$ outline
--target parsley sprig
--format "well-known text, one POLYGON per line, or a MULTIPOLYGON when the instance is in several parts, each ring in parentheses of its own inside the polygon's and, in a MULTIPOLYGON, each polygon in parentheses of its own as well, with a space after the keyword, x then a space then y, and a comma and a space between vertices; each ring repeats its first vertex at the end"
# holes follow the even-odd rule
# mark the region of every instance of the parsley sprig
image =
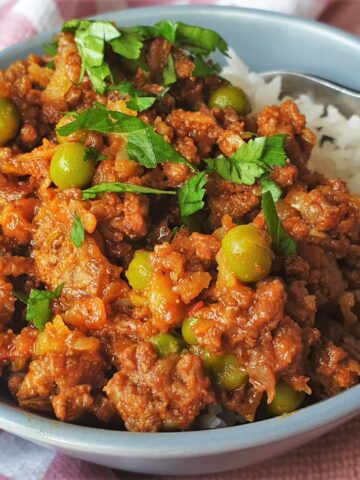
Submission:
POLYGON ((167 63, 163 72, 163 84, 167 86, 172 84, 176 82, 177 80, 177 74, 176 72, 174 60, 172 55, 170 53, 168 57, 167 63))
POLYGON ((75 213, 73 219, 72 227, 70 236, 71 236, 72 241, 76 248, 80 248, 80 246, 84 243, 85 239, 85 230, 81 221, 77 213, 75 213))
MULTIPOLYGON (((113 77, 110 65, 106 60, 106 50, 107 46, 114 53, 128 60, 138 61, 141 66, 140 56, 146 40, 157 37, 164 38, 177 48, 183 48, 195 57, 195 76, 200 76, 212 74, 218 71, 218 66, 213 68, 207 64, 206 59, 209 55, 217 50, 226 55, 229 47, 226 42, 219 34, 212 30, 179 22, 174 23, 169 20, 164 20, 152 26, 143 26, 128 28, 117 28, 112 22, 106 21, 76 20, 67 21, 63 26, 63 31, 69 31, 75 33, 75 39, 82 61, 82 68, 79 80, 80 83, 83 79, 86 72, 96 91, 100 93, 105 92, 109 82, 113 82, 113 77)), ((177 80, 173 57, 170 53, 164 75, 164 84, 168 85, 173 83, 177 80)))
POLYGON ((128 183, 114 182, 108 182, 95 185, 83 191, 83 200, 96 198, 97 195, 105 192, 126 193, 151 194, 157 194, 174 195, 177 193, 175 191, 167 190, 161 190, 155 189, 148 187, 128 183))
POLYGON ((197 55, 207 56, 218 50, 226 56, 228 52, 228 46, 225 40, 215 31, 201 27, 178 22, 174 23, 169 20, 163 20, 152 26, 139 26, 130 28, 130 31, 139 34, 143 39, 159 37, 165 38, 168 42, 179 48, 183 49, 197 55))
POLYGON ((182 218, 192 215, 202 209, 205 205, 204 198, 206 191, 205 186, 207 182, 207 172, 203 171, 193 176, 179 189, 178 194, 178 200, 180 212, 182 218))
POLYGON ((226 157, 222 155, 216 158, 212 158, 204 159, 209 169, 195 175, 182 186, 178 193, 178 201, 182 218, 192 215, 200 210, 204 207, 205 186, 207 181, 207 173, 210 171, 215 172, 223 178, 237 184, 253 185, 256 181, 260 180, 263 193, 269 192, 276 203, 281 196, 282 192, 280 188, 268 175, 275 165, 284 166, 286 162, 287 155, 284 149, 284 142, 287 135, 278 135, 270 137, 257 137, 244 144, 230 157, 226 157))
POLYGON ((141 111, 145 110, 149 108, 154 104, 158 97, 149 96, 144 92, 135 88, 133 82, 122 82, 109 88, 110 90, 114 90, 118 91, 123 95, 130 98, 126 102, 126 106, 130 109, 136 111, 141 111))
POLYGON ((76 20, 70 20, 63 25, 63 31, 75 32, 75 41, 79 51, 82 61, 82 67, 79 82, 83 80, 86 71, 96 91, 100 93, 104 93, 107 87, 106 79, 113 79, 111 69, 105 58, 105 48, 108 44, 113 52, 127 59, 139 59, 143 43, 138 35, 134 32, 130 32, 124 29, 120 30, 111 22, 107 21, 76 20))
POLYGON ((84 161, 93 160, 97 162, 104 160, 107 158, 105 155, 99 154, 98 150, 94 147, 87 147, 85 148, 84 157, 84 161))
POLYGON ((284 149, 284 144, 286 135, 276 135, 271 137, 257 137, 243 144, 232 156, 228 157, 221 155, 216 158, 209 158, 205 160, 210 170, 216 173, 226 180, 239 184, 252 185, 265 174, 269 173, 274 165, 284 166, 286 161, 287 156, 284 149))
MULTIPOLYGON (((209 64, 207 61, 208 56, 218 50, 224 55, 228 55, 228 46, 226 41, 216 32, 212 30, 179 22, 174 23, 168 20, 163 20, 152 26, 144 26, 132 27, 130 30, 140 35, 143 40, 150 38, 161 37, 165 39, 174 46, 182 49, 190 53, 194 59, 195 67, 193 72, 193 76, 200 77, 217 74, 222 70, 219 65, 215 63, 209 64)), ((176 82, 177 78, 173 58, 170 52, 163 76, 164 85, 169 85, 176 82)))
POLYGON ((157 134, 152 126, 145 123, 140 118, 127 115, 123 113, 97 108, 92 108, 79 113, 70 114, 75 117, 74 121, 63 126, 57 129, 58 134, 62 136, 67 136, 79 130, 84 129, 90 130, 105 134, 114 133, 122 134, 127 141, 126 148, 129 158, 137 161, 142 165, 148 168, 155 168, 158 164, 166 162, 183 163, 194 171, 194 166, 189 162, 174 149, 171 144, 167 143, 162 135, 157 134))
POLYGON ((53 316, 51 308, 51 300, 59 298, 65 284, 60 284, 53 292, 43 290, 31 289, 30 294, 28 298, 21 292, 14 291, 14 296, 27 305, 25 321, 32 322, 37 329, 42 330, 44 329, 45 325, 53 316))
POLYGON ((276 209, 274 200, 272 195, 270 191, 265 191, 262 196, 262 207, 267 227, 272 239, 272 246, 275 252, 282 254, 287 255, 295 254, 297 249, 296 243, 287 233, 279 219, 276 209))

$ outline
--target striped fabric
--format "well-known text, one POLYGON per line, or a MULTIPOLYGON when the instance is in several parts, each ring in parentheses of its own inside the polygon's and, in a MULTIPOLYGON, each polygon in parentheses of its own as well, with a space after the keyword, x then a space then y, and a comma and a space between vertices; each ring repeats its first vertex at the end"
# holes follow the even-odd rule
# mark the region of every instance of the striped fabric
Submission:
MULTIPOLYGON (((61 24, 64 20, 92 15, 121 8, 176 4, 212 4, 242 6, 266 9, 312 18, 321 18, 329 23, 337 24, 360 34, 360 0, 350 1, 312 0, 189 0, 28 0, 0 0, 0 50, 20 41, 36 33, 48 30, 61 24)), ((196 477, 196 479, 219 480, 280 480, 284 479, 301 480, 354 480, 360 478, 360 463, 358 455, 360 448, 360 418, 311 444, 265 464, 237 471, 212 476, 196 477)), ((144 475, 130 475, 124 472, 115 471, 61 455, 55 452, 27 442, 0 430, 0 480, 109 480, 124 479, 141 480, 144 475)), ((169 476, 163 479, 174 480, 181 477, 171 476, 169 471, 169 476)))
POLYGON ((323 11, 329 0, 210 0, 81 0, 0 0, 0 50, 20 41, 38 32, 48 30, 60 24, 65 20, 128 7, 139 7, 159 5, 181 5, 190 3, 199 5, 212 4, 241 6, 280 11, 286 13, 315 18, 323 11))

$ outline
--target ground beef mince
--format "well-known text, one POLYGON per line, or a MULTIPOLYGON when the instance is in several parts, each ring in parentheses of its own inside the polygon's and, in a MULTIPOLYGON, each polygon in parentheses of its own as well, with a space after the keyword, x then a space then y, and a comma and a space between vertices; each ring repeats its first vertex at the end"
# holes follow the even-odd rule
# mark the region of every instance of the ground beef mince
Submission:
MULTIPOLYGON (((90 23, 69 23, 57 37, 55 54, 19 60, 0 73, 0 121, 0 156, 0 360, 1 389, 23 407, 64 421, 144 432, 202 429, 215 410, 228 426, 293 411, 300 406, 331 396, 360 382, 360 271, 359 200, 353 197, 343 180, 325 178, 307 167, 315 139, 297 105, 290 98, 279 105, 269 105, 256 115, 249 111, 246 95, 218 75, 218 66, 206 58, 206 46, 195 45, 200 40, 182 23, 172 30, 169 23, 128 32, 113 42, 114 27, 109 21, 100 25, 112 32, 97 39, 105 44, 100 55, 101 66, 86 62, 87 49, 82 48, 77 29, 87 36, 90 23), (127 57, 118 41, 130 41, 127 57), (286 396, 282 411, 278 406, 280 391, 286 396)), ((219 39, 213 48, 226 49, 219 39)))

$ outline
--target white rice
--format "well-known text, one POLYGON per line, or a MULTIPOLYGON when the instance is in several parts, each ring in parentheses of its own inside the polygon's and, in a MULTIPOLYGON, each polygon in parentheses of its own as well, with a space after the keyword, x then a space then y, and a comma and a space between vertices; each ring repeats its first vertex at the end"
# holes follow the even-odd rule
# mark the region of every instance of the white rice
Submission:
MULTIPOLYGON (((313 150, 309 165, 311 169, 316 170, 328 177, 338 177, 346 181, 353 194, 360 196, 360 117, 356 115, 346 118, 332 105, 327 106, 314 102, 309 96, 305 94, 293 99, 298 105, 302 113, 306 115, 307 121, 307 126, 317 134, 317 144, 313 150)), ((248 94, 255 114, 261 110, 267 105, 281 104, 281 77, 276 77, 267 84, 262 77, 250 70, 231 48, 227 65, 223 69, 222 76, 235 85, 240 87, 248 94)))
MULTIPOLYGON (((309 165, 311 169, 316 170, 328 177, 338 177, 347 182, 352 193, 360 196, 360 117, 355 115, 347 119, 331 104, 327 108, 322 104, 316 103, 309 96, 305 94, 293 99, 297 104, 301 112, 306 115, 307 126, 317 134, 317 144, 313 150, 309 165)), ((243 89, 249 97, 252 107, 252 112, 256 114, 268 105, 281 104, 281 77, 276 77, 267 84, 262 77, 250 70, 231 48, 228 63, 222 70, 222 76, 228 80, 234 85, 243 89)), ((219 404, 209 405, 203 413, 197 419, 197 429, 213 429, 245 423, 244 419, 239 415, 224 408, 219 404)))

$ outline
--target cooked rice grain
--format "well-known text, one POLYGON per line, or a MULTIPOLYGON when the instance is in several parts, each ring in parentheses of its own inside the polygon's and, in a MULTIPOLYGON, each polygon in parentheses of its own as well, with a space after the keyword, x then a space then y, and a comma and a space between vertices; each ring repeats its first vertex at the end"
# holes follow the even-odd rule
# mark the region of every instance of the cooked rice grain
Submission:
MULTIPOLYGON (((317 144, 313 150, 309 165, 313 169, 329 177, 338 177, 346 181, 353 194, 360 195, 360 117, 356 115, 346 118, 332 105, 326 106, 315 101, 308 95, 304 94, 294 99, 307 118, 307 126, 317 134, 317 144)), ((249 96, 255 114, 267 105, 272 104, 279 104, 281 100, 281 77, 276 77, 267 84, 262 77, 250 70, 231 48, 228 64, 223 68, 223 77, 227 79, 244 90, 249 96)))

